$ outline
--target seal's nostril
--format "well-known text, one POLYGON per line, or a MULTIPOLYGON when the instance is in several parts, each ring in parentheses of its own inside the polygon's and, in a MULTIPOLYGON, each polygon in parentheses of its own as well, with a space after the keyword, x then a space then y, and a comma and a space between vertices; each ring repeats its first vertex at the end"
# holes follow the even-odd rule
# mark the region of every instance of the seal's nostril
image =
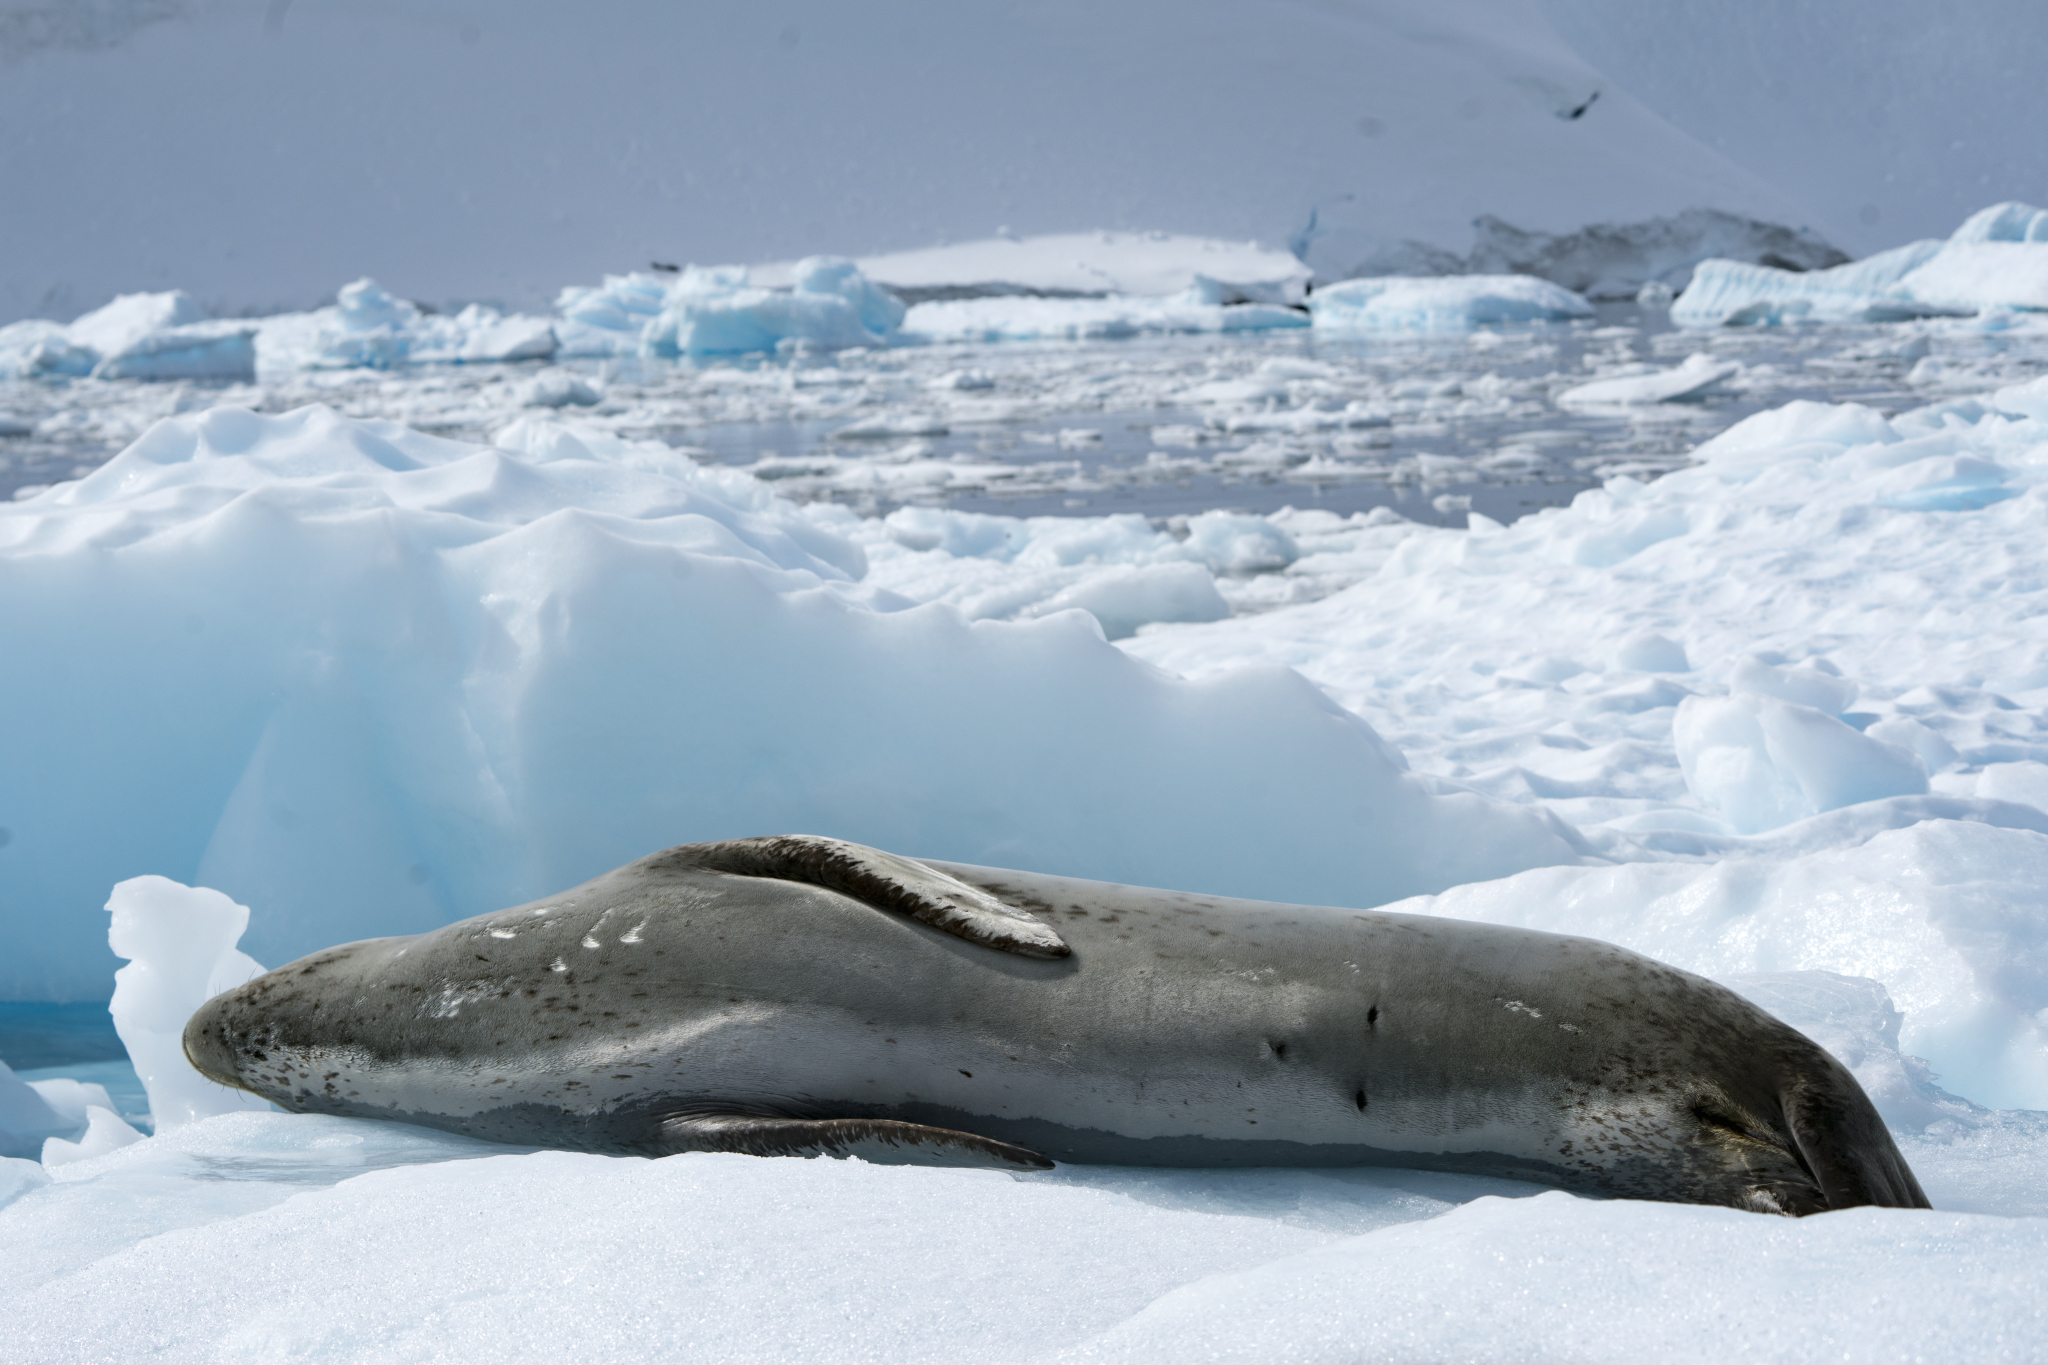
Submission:
POLYGON ((219 997, 201 1006, 188 1021, 182 1036, 182 1046, 187 1059, 200 1073, 222 1085, 242 1088, 234 1053, 226 1038, 224 1012, 219 997))

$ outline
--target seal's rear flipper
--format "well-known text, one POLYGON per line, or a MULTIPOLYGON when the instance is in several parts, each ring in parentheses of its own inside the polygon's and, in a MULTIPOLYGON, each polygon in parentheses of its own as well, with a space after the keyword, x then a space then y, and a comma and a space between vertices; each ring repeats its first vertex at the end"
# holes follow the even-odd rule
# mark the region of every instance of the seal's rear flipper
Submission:
POLYGON ((884 909, 895 911, 968 941, 1028 957, 1055 959, 1068 957, 1072 951, 1056 931, 1043 922, 962 881, 915 861, 849 842, 817 836, 791 835, 682 846, 648 860, 737 875, 801 882, 829 889, 884 909))
POLYGON ((660 1124, 658 1144, 665 1152, 719 1152, 766 1156, 857 1156, 875 1163, 981 1167, 1039 1171, 1052 1169, 1053 1162, 1028 1149, 958 1131, 891 1120, 847 1119, 804 1120, 742 1115, 697 1115, 668 1118, 660 1124))

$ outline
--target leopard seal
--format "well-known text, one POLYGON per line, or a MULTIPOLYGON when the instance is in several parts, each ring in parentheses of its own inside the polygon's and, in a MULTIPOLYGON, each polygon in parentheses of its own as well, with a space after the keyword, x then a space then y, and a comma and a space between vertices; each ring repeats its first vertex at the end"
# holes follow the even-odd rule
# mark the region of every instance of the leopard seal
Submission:
POLYGON ((619 1153, 859 1154, 873 1159, 1041 1170, 1056 1161, 1184 1166, 1393 1165, 1517 1177, 1600 1195, 1725 1205, 1794 1215, 1859 1205, 1927 1207, 1926 1197, 1855 1078, 1817 1045, 1721 986, 1597 940, 1422 916, 1246 901, 907 858, 808 835, 674 847, 542 900, 413 935, 351 943, 312 954, 211 1000, 190 1018, 183 1045, 198 1070, 292 1110, 399 1120, 507 1142, 619 1153))

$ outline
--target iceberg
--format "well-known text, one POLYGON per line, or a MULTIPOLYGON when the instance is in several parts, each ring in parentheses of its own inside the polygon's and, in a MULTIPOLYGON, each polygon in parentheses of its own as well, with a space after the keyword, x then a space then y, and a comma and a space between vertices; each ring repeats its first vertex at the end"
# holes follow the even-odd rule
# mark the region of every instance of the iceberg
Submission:
POLYGON ((2048 310, 2048 211, 2010 201, 1978 211, 1945 240, 1930 239, 1907 244, 1851 264, 1802 273, 1719 259, 1702 262, 1672 309, 1673 320, 1687 326, 1778 324, 1793 322, 1878 322, 1944 315, 1966 315, 1992 309, 2048 310))
POLYGON ((101 378, 246 380, 254 377, 257 321, 208 319, 203 309, 182 290, 124 295, 66 325, 43 320, 29 320, 0 328, 0 377, 73 376, 93 375, 101 378))
POLYGON ((551 320, 523 315, 505 315, 493 308, 472 304, 453 315, 430 314, 411 302, 396 298, 372 279, 362 278, 340 289, 334 306, 305 313, 276 315, 262 320, 256 331, 256 365, 264 372, 323 369, 388 368, 409 363, 483 363, 546 359, 557 349, 551 320))
POLYGON ((1309 298, 1309 308, 1317 330, 1376 333, 1460 333, 1495 324, 1564 321, 1593 316, 1592 306, 1581 296, 1549 281, 1526 275, 1475 275, 1443 277, 1387 276, 1353 279, 1316 290, 1309 298))
POLYGON ((91 376, 110 379, 250 381, 263 372, 334 368, 386 368, 407 363, 483 363, 548 358, 556 347, 551 321, 472 304, 453 316, 431 314, 365 278, 343 287, 331 308, 248 319, 213 319, 184 291, 125 295, 67 325, 36 319, 0 328, 0 377, 91 376))
POLYGON ((786 342, 830 349, 888 344, 904 321, 905 305, 843 257, 808 257, 792 268, 789 289, 771 289, 752 283, 745 266, 687 267, 668 279, 643 273, 607 277, 599 287, 565 287, 556 302, 563 319, 562 354, 572 356, 643 355, 660 357, 735 354, 773 350, 786 342))

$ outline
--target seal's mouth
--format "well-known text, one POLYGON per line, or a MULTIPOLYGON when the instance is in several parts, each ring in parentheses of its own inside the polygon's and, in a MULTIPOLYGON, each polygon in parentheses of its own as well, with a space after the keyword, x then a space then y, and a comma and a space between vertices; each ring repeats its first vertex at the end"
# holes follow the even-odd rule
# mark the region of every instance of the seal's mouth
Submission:
POLYGON ((187 1022, 182 1037, 182 1045, 185 1056, 194 1069, 218 1084, 232 1088, 246 1088, 240 1076, 232 1046, 228 1042, 222 1005, 227 996, 218 996, 202 1005, 187 1022))

